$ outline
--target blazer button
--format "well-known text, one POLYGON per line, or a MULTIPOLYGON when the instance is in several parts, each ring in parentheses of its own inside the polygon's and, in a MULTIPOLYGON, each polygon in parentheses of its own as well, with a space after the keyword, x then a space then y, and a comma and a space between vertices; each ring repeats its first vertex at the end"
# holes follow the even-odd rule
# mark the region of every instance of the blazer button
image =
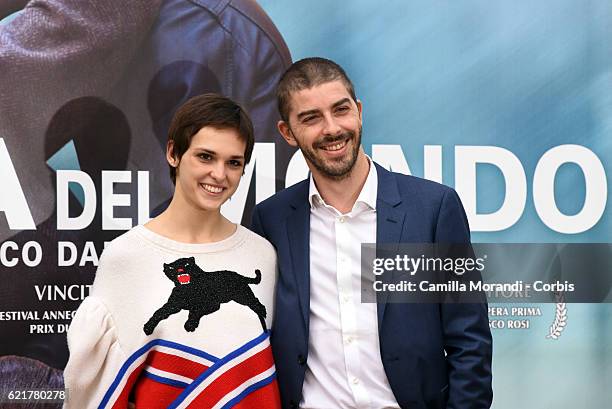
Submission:
POLYGON ((290 403, 290 408, 293 409, 297 409, 298 407, 297 403, 293 400, 290 400, 289 405, 290 403))
POLYGON ((297 361, 300 366, 302 366, 306 364, 306 357, 304 355, 300 354, 299 354, 297 358, 297 361))

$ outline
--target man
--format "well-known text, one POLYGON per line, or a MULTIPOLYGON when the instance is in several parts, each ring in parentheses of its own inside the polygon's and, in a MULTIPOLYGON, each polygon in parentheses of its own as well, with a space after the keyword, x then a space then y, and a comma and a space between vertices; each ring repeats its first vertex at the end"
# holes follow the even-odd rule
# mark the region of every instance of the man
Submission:
POLYGON ((371 161, 361 147, 362 103, 356 98, 352 84, 343 69, 332 61, 320 58, 309 58, 294 63, 281 78, 277 92, 278 105, 282 120, 278 123, 279 132, 289 144, 300 148, 311 172, 310 178, 280 192, 257 206, 253 214, 253 229, 273 243, 279 254, 279 272, 272 340, 283 407, 320 408, 489 408, 492 400, 491 377, 492 343, 485 304, 360 303, 360 243, 469 243, 469 227, 460 201, 454 190, 436 183, 387 171, 371 161))

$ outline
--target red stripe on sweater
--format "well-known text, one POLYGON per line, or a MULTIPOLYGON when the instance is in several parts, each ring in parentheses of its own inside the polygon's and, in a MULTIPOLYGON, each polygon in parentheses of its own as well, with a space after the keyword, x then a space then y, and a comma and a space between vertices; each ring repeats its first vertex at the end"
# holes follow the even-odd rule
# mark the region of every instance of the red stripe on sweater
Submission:
POLYGON ((128 377, 126 383, 121 392, 116 400, 112 405, 112 409, 125 409, 128 403, 128 399, 133 386, 139 377, 145 365, 144 362, 134 369, 128 377))
POLYGON ((193 379, 194 379, 201 375, 208 367, 200 363, 178 356, 154 350, 150 352, 146 360, 147 364, 157 369, 193 379))
POLYGON ((144 376, 143 375, 136 385, 133 396, 137 409, 162 409, 166 408, 183 392, 183 388, 162 384, 144 376))
POLYGON ((237 365, 228 370, 204 389, 191 403, 188 408, 210 408, 225 396, 249 379, 266 371, 273 365, 273 358, 269 344, 266 348, 237 365))
POLYGON ((259 409, 263 408, 270 409, 281 409, 280 396, 276 379, 274 379, 271 383, 248 395, 234 406, 233 409, 259 409))

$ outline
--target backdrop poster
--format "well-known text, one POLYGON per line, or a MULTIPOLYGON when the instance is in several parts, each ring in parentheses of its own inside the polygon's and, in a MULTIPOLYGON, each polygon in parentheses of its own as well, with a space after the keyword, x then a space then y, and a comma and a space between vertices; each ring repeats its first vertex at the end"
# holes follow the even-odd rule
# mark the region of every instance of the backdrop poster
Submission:
MULTIPOLYGON (((608 181, 612 156, 612 5, 606 1, 559 0, 533 3, 468 1, 458 2, 409 2, 245 1, 111 1, 52 0, 33 2, 14 0, 0 6, 0 172, 0 361, 1 379, 32 380, 36 370, 52 372, 47 382, 61 384, 61 372, 66 360, 65 334, 73 312, 88 292, 104 243, 162 210, 173 192, 163 157, 165 133, 174 110, 189 97, 207 91, 220 92, 244 104, 254 118, 257 146, 238 193, 224 211, 232 220, 248 224, 252 205, 308 175, 303 159, 278 138, 274 86, 289 62, 311 55, 331 58, 346 68, 364 105, 363 143, 367 153, 386 168, 446 183, 458 191, 469 217, 474 243, 609 243, 611 227, 608 181)), ((494 340, 494 409, 533 408, 608 408, 612 379, 612 308, 605 293, 599 303, 575 304, 491 305, 490 319, 494 340)))

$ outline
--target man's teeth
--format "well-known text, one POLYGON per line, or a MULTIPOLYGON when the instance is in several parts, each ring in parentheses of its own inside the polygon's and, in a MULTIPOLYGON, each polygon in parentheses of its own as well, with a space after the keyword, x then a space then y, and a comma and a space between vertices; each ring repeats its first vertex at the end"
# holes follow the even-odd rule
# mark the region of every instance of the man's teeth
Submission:
POLYGON ((332 145, 330 145, 322 147, 322 149, 329 151, 336 151, 342 148, 346 145, 346 141, 345 141, 332 145))
POLYGON ((205 184, 201 184, 201 185, 205 190, 210 192, 213 193, 219 193, 224 189, 221 187, 217 187, 205 184))

